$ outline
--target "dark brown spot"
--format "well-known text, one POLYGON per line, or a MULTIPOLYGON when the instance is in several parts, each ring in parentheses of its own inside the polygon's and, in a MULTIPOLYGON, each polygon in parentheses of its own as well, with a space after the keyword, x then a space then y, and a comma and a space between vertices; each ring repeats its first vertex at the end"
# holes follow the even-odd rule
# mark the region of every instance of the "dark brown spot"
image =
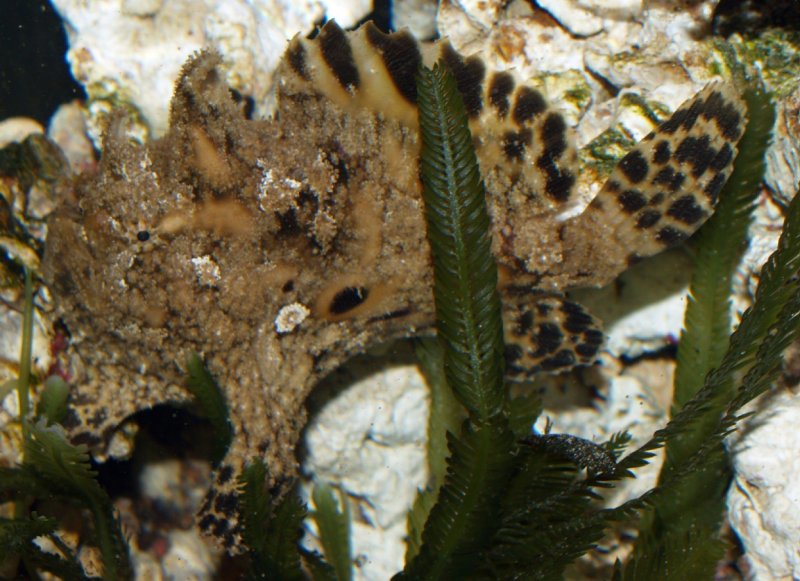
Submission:
POLYGON ((214 516, 210 514, 207 514, 199 521, 198 526, 203 532, 207 532, 217 523, 218 519, 214 516))
POLYGON ((297 41, 291 44, 287 52, 287 56, 290 67, 301 77, 305 80, 309 80, 308 72, 306 68, 306 56, 305 49, 301 42, 297 41))
POLYGON ((656 133, 663 133, 672 134, 676 132, 683 122, 687 114, 687 109, 679 109, 666 121, 659 126, 656 133))
POLYGON ((229 465, 223 465, 220 469, 217 475, 217 483, 221 485, 226 483, 232 478, 233 474, 233 468, 229 465))
POLYGON ((670 145, 668 141, 662 140, 655 147, 652 160, 654 164, 663 165, 670 159, 671 155, 671 150, 670 145))
POLYGON ((555 162, 551 155, 546 152, 537 160, 537 167, 543 170, 546 176, 545 193, 552 199, 559 202, 564 202, 569 199, 575 180, 575 176, 568 170, 560 168, 555 162))
POLYGON ((621 184, 618 182, 614 180, 608 180, 606 183, 605 188, 610 192, 615 193, 620 191, 621 189, 621 184))
POLYGON ((670 165, 660 170, 656 175, 652 181, 653 184, 658 185, 665 185, 670 191, 674 192, 678 190, 685 180, 685 175, 680 172, 676 172, 670 165))
POLYGON ((688 162, 693 166, 691 172, 694 177, 698 177, 704 173, 709 166, 716 154, 715 150, 710 145, 710 138, 707 134, 699 138, 690 136, 685 138, 676 149, 675 158, 678 162, 683 163, 688 162))
POLYGON ((284 212, 274 212, 279 224, 277 236, 282 237, 291 237, 300 234, 302 230, 298 221, 296 209, 290 208, 284 212))
POLYGON ((465 60, 462 56, 457 53, 449 43, 444 43, 442 50, 442 56, 455 78, 458 89, 462 95, 467 113, 469 117, 476 117, 481 111, 483 106, 482 97, 482 84, 486 71, 485 66, 480 58, 474 56, 465 60))
POLYGON ((591 316, 584 312, 572 313, 566 319, 564 323, 564 328, 571 333, 582 333, 588 329, 593 324, 593 320, 591 316))
POLYGON ((506 344, 504 353, 506 364, 512 364, 522 358, 524 353, 522 348, 516 344, 506 344))
POLYGON ((493 75, 489 85, 489 100, 491 104, 496 110, 499 116, 505 118, 510 110, 510 102, 509 97, 515 86, 515 82, 513 76, 507 72, 500 72, 493 75))
POLYGON ((693 195, 687 195, 678 199, 671 204, 667 212, 668 215, 688 225, 694 224, 705 216, 705 211, 696 202, 693 195))
POLYGON ((661 204, 664 200, 666 198, 666 194, 663 192, 657 192, 648 202, 648 206, 657 206, 661 204))
POLYGON ((574 353, 571 351, 565 349, 558 352, 555 356, 542 360, 541 366, 544 370, 549 371, 571 366, 575 364, 576 360, 574 353))
POLYGON ((137 240, 141 242, 145 242, 149 240, 150 238, 150 233, 146 230, 142 230, 138 232, 137 233, 137 240))
POLYGON ((554 159, 560 157, 567 148, 566 128, 566 124, 563 118, 560 114, 553 112, 547 116, 541 127, 540 134, 543 143, 544 153, 549 155, 554 159))
POLYGON ((517 94, 512 116, 515 122, 520 125, 525 123, 546 110, 547 105, 541 93, 529 87, 522 87, 517 94))
POLYGON ((575 302, 569 301, 563 301, 560 308, 560 312, 567 314, 582 314, 585 312, 583 307, 579 304, 575 302))
POLYGON ((563 340, 563 335, 558 325, 551 323, 543 323, 538 326, 538 331, 534 337, 538 349, 534 355, 538 357, 548 353, 554 353, 559 347, 563 340))
POLYGON ((366 25, 366 37, 368 41, 379 53, 396 89, 408 102, 415 103, 417 99, 416 82, 416 75, 422 60, 418 45, 413 36, 406 31, 399 32, 387 35, 382 32, 370 21, 366 25))
POLYGON ((318 38, 323 58, 342 87, 348 91, 357 90, 360 84, 360 76, 358 72, 350 44, 345 33, 332 19, 327 22, 320 32, 318 38))
POLYGON ((543 317, 547 316, 551 312, 553 307, 548 303, 543 301, 536 303, 536 309, 538 314, 543 317))
POLYGON ((731 162, 733 158, 733 148, 726 142, 714 157, 710 164, 711 169, 718 171, 725 169, 731 162))
POLYGON ((599 350, 599 346, 584 343, 580 343, 574 348, 577 354, 584 358, 591 358, 595 356, 599 350))
POLYGON ((647 210, 642 213, 637 221, 636 227, 640 229, 646 229, 651 227, 657 223, 661 217, 661 213, 655 210, 647 210))
POLYGON ((686 233, 671 227, 665 227, 660 229, 656 235, 657 240, 667 246, 673 246, 683 241, 688 237, 686 233))
POLYGON ((335 315, 343 314, 355 308, 361 304, 367 299, 369 292, 367 288, 363 287, 346 287, 337 293, 334 297, 330 305, 329 310, 330 314, 335 315))
POLYGON ((628 214, 632 214, 644 207, 647 203, 647 200, 641 192, 637 190, 624 190, 617 198, 624 212, 628 214))
POLYGON ((527 146, 531 144, 532 140, 532 134, 530 129, 523 129, 517 132, 513 131, 509 131, 504 134, 502 141, 503 150, 507 158, 514 161, 521 161, 527 146))
POLYGON ((289 280, 283 285, 281 289, 283 293, 288 293, 293 291, 295 287, 294 281, 293 280, 289 280))
POLYGON ((649 164, 640 151, 634 150, 629 153, 619 162, 618 167, 628 179, 632 183, 637 184, 644 180, 647 176, 649 169, 649 164))
POLYGON ((216 523, 213 529, 213 534, 218 537, 224 537, 228 533, 230 526, 229 521, 224 519, 219 519, 216 523))
POLYGON ((238 496, 234 493, 230 493, 226 494, 219 494, 214 501, 214 508, 215 512, 231 517, 235 516, 238 504, 238 496))
POLYGON ((533 313, 528 310, 524 310, 516 320, 516 324, 514 328, 514 334, 517 336, 524 336, 528 334, 531 330, 533 326, 533 313))
POLYGON ((583 333, 583 342, 589 344, 598 346, 602 344, 604 340, 604 335, 600 330, 596 329, 589 329, 583 333))
POLYGON ((738 110, 733 104, 727 103, 720 92, 714 91, 709 96, 704 105, 703 116, 709 120, 713 119, 723 136, 730 141, 734 141, 738 140, 741 134, 741 128, 742 118, 738 110))
POLYGON ((719 194, 727 180, 727 175, 721 173, 714 176, 714 177, 705 188, 704 192, 710 200, 712 204, 716 203, 719 194))

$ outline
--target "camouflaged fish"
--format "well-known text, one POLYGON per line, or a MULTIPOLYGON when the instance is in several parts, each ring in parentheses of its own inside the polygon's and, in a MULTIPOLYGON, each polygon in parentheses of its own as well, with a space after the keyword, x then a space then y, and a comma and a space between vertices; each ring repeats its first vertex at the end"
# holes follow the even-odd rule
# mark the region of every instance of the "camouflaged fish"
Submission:
POLYGON ((295 37, 281 64, 277 112, 268 120, 249 120, 218 71, 219 57, 208 51, 190 59, 176 86, 168 135, 144 146, 129 141, 119 120, 108 129, 99 171, 77 178, 73 194, 50 218, 45 273, 72 338, 75 383, 68 426, 74 439, 102 454, 116 426, 133 413, 158 404, 190 400, 184 386, 186 354, 199 351, 227 397, 235 436, 204 505, 199 525, 235 550, 240 543, 235 477, 247 462, 259 456, 268 463, 272 490, 279 496, 297 474, 295 448, 306 419, 304 400, 321 377, 375 343, 433 331, 432 266, 425 232, 418 164, 419 144, 415 78, 419 65, 442 60, 451 68, 464 99, 486 188, 493 235, 493 251, 500 268, 509 375, 518 379, 595 362, 603 337, 595 318, 559 293, 565 289, 606 284, 635 261, 683 241, 706 220, 729 173, 746 120, 744 103, 730 85, 711 84, 682 106, 620 161, 597 196, 579 216, 564 218, 576 202, 577 153, 570 127, 539 91, 519 81, 511 72, 492 72, 478 56, 461 57, 447 41, 421 47, 407 31, 385 35, 370 23, 348 34, 331 22, 312 40, 295 37))

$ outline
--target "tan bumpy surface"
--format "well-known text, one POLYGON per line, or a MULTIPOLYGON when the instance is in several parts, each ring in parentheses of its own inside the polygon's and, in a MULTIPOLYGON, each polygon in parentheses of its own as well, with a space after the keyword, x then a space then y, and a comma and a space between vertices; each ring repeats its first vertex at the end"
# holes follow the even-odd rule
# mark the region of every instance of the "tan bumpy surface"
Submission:
POLYGON ((408 33, 382 34, 370 23, 349 34, 329 22, 314 40, 294 38, 283 61, 277 111, 271 120, 249 120, 223 80, 215 53, 202 53, 188 62, 176 87, 168 135, 143 147, 127 139, 121 117, 108 128, 99 171, 76 179, 74 190, 50 219, 45 272, 72 340, 75 381, 69 426, 73 438, 101 453, 114 429, 125 417, 159 403, 188 401, 184 385, 186 355, 199 352, 227 398, 235 434, 200 518, 200 526, 235 551, 240 542, 235 480, 242 467, 256 456, 266 460, 275 496, 281 495, 298 472, 294 449, 306 420, 303 402, 319 378, 376 342, 433 331, 432 273, 420 195, 415 75, 420 64, 443 59, 454 73, 468 109, 493 223, 493 248, 501 270, 509 374, 520 377, 593 363, 603 340, 596 321, 578 305, 558 296, 565 288, 605 284, 637 258, 652 255, 687 238, 707 218, 729 173, 745 123, 744 105, 730 85, 713 83, 688 102, 621 161, 598 196, 579 217, 560 219, 575 201, 577 154, 568 125, 538 92, 506 72, 493 72, 477 57, 463 58, 445 42, 422 47, 408 33))

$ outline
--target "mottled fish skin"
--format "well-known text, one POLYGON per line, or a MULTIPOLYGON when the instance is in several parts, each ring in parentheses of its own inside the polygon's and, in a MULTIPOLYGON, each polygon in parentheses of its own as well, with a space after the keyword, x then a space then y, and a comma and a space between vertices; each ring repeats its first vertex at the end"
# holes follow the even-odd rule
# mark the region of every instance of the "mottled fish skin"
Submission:
POLYGON ((742 100, 728 84, 710 84, 624 157, 587 211, 567 221, 555 218, 576 202, 577 153, 570 127, 539 91, 506 72, 491 71, 478 56, 462 57, 446 41, 424 47, 406 32, 385 35, 369 24, 349 33, 330 22, 314 40, 294 38, 281 65, 277 112, 271 120, 246 120, 218 69, 220 58, 213 52, 200 53, 187 63, 176 86, 168 135, 145 146, 127 140, 124 117, 118 116, 108 129, 99 171, 76 179, 73 193, 50 217, 44 269, 61 317, 71 333, 75 383, 67 426, 73 439, 102 455, 115 428, 129 415, 160 403, 187 403, 184 363, 189 352, 199 352, 227 398, 235 435, 201 511, 200 526, 234 552, 242 547, 235 477, 256 456, 269 464, 269 486, 278 499, 297 475, 295 448, 306 420, 305 399, 318 380, 352 356, 388 339, 433 332, 432 270, 420 195, 415 74, 419 65, 443 59, 453 71, 465 101, 485 183, 493 230, 493 249, 500 268, 509 375, 521 379, 595 362, 603 340, 597 319, 559 293, 567 288, 607 283, 638 258, 654 254, 690 236, 709 215, 730 170, 746 120, 742 100))

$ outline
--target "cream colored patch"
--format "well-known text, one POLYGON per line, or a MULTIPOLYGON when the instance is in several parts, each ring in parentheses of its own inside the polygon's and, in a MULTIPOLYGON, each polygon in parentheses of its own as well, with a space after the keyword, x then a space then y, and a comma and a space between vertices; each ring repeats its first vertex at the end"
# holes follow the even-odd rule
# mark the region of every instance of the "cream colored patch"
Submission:
POLYGON ((253 232, 253 220, 249 210, 235 200, 221 200, 219 201, 209 201, 200 205, 194 216, 193 225, 197 228, 211 231, 218 235, 247 236, 253 232))
POLYGON ((222 187, 231 183, 232 177, 232 172, 229 164, 224 155, 215 145, 204 131, 200 128, 195 126, 189 128, 188 132, 190 136, 194 155, 193 162, 195 169, 208 181, 215 187, 222 187))
POLYGON ((390 311, 392 306, 389 300, 398 286, 395 280, 386 283, 370 284, 366 283, 363 275, 352 274, 342 276, 323 289, 314 302, 313 314, 317 317, 332 321, 341 321, 357 317, 378 315, 390 311), (330 308, 337 294, 349 288, 362 288, 366 290, 366 298, 358 305, 342 313, 331 313, 330 308))

